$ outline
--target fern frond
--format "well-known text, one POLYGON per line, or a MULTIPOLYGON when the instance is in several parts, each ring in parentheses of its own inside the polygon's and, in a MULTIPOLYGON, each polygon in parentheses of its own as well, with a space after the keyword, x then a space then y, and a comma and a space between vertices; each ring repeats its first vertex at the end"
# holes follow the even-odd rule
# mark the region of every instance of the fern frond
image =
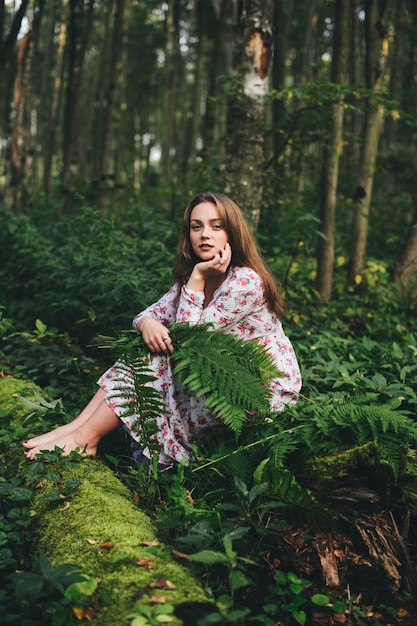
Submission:
POLYGON ((378 402, 378 394, 364 394, 346 398, 330 398, 305 404, 300 403, 293 409, 289 408, 276 424, 274 428, 283 429, 283 437, 271 440, 271 455, 279 465, 283 458, 282 447, 287 455, 288 435, 285 430, 290 431, 290 424, 304 427, 294 432, 294 442, 304 456, 315 455, 338 450, 343 450, 373 442, 378 447, 380 456, 389 466, 396 478, 406 462, 406 457, 410 448, 417 448, 417 423, 404 411, 399 410, 397 403, 382 404, 378 402))
POLYGON ((255 341, 245 341, 232 335, 213 330, 208 332, 207 324, 193 327, 197 332, 190 332, 189 325, 177 324, 170 328, 171 339, 175 348, 173 359, 175 363, 174 372, 178 377, 179 381, 199 397, 206 395, 205 405, 239 435, 247 418, 247 411, 263 412, 268 411, 271 393, 267 385, 269 381, 280 375, 269 353, 255 341))
POLYGON ((140 433, 141 444, 143 448, 148 448, 150 452, 156 454, 159 450, 159 445, 156 440, 155 435, 157 431, 156 418, 167 412, 161 393, 150 384, 157 379, 149 369, 146 359, 136 351, 132 355, 130 351, 120 355, 114 366, 120 377, 124 382, 118 393, 113 393, 113 398, 118 398, 126 416, 137 416, 135 427, 140 433))
MULTIPOLYGON (((205 397, 204 405, 238 435, 248 418, 248 411, 263 413, 268 411, 271 392, 268 386, 269 381, 282 375, 277 369, 269 352, 255 341, 245 341, 231 334, 225 334, 218 330, 212 330, 212 324, 193 325, 185 324, 173 324, 170 329, 170 335, 174 350, 172 358, 173 370, 179 381, 198 397, 205 397)), ((118 366, 122 371, 126 383, 119 395, 122 399, 124 409, 130 414, 141 415, 140 424, 151 423, 165 408, 158 396, 159 392, 152 391, 148 383, 154 380, 146 365, 147 348, 140 334, 133 331, 125 331, 116 339, 112 341, 112 348, 116 355, 118 366)))

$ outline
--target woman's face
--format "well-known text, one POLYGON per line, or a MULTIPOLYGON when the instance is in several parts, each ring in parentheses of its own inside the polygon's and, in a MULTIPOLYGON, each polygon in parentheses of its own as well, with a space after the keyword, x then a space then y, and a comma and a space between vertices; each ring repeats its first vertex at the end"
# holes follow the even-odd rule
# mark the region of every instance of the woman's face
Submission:
POLYGON ((224 227, 223 221, 219 216, 218 210, 216 206, 210 202, 202 202, 194 207, 191 212, 190 219, 190 241, 194 254, 203 261, 207 261, 211 259, 218 253, 225 248, 225 246, 228 241, 228 236, 224 227))

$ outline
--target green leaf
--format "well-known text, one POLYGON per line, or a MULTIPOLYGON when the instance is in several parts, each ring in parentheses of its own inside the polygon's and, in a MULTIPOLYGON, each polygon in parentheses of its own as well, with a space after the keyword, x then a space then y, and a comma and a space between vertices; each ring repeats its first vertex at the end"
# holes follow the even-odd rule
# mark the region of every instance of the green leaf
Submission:
POLYGON ((303 611, 292 612, 293 617, 296 621, 296 622, 302 626, 306 623, 306 613, 303 611))
POLYGON ((229 575, 229 581, 230 587, 233 592, 240 588, 247 586, 249 583, 247 576, 241 571, 236 569, 232 569, 229 575))
POLYGON ((77 582, 72 583, 65 591, 65 596, 68 600, 72 602, 76 602, 83 598, 87 597, 92 596, 97 588, 98 583, 96 579, 92 577, 86 576, 83 581, 77 582))
POLYGON ((330 601, 327 595, 321 594, 315 594, 311 597, 311 601, 318 606, 326 606, 328 605, 330 601))
POLYGON ((229 559, 226 554, 215 551, 207 550, 203 550, 188 556, 193 561, 199 562, 204 564, 211 565, 220 563, 227 564, 229 563, 229 559))

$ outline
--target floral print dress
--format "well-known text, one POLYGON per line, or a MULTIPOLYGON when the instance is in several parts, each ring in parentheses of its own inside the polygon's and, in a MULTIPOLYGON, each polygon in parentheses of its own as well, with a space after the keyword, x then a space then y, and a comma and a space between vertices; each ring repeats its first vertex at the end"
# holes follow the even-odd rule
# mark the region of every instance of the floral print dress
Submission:
MULTIPOLYGON (((133 328, 142 317, 153 317, 168 328, 175 322, 194 324, 212 323, 214 328, 222 329, 224 333, 232 333, 245 340, 255 340, 267 347, 283 377, 272 380, 270 384, 272 395, 270 403, 272 411, 280 411, 288 404, 295 403, 301 386, 301 377, 297 359, 290 341, 284 332, 280 320, 267 308, 261 279, 255 271, 247 267, 231 266, 225 280, 215 292, 210 303, 204 309, 204 293, 191 290, 183 286, 178 300, 178 285, 174 285, 162 298, 134 317, 133 328)), ((151 384, 161 392, 168 413, 158 417, 156 437, 160 446, 159 460, 161 464, 169 465, 192 457, 191 445, 196 430, 218 422, 209 409, 204 407, 204 398, 197 399, 181 385, 173 374, 170 356, 153 354, 149 356, 149 366, 156 378, 151 384)), ((116 364, 100 377, 98 384, 105 392, 107 402, 129 431, 133 439, 140 443, 140 416, 127 415, 120 401, 120 391, 127 383, 116 364)), ((145 456, 149 456, 149 451, 144 449, 145 456)))

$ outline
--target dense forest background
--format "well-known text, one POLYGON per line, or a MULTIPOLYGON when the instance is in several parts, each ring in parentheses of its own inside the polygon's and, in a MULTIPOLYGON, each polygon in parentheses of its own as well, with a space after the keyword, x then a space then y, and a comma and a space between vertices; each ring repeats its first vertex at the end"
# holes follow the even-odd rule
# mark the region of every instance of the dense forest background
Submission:
POLYGON ((72 215, 85 203, 112 219, 151 204, 157 214, 176 219, 189 195, 206 188, 223 189, 238 201, 260 233, 267 233, 269 243, 282 241, 283 230, 291 232, 291 243, 296 245, 307 235, 317 262, 316 286, 323 300, 331 297, 334 264, 344 265, 351 283, 358 282, 370 256, 387 260, 392 279, 406 283, 416 268, 414 183, 416 115, 416 4, 411 0, 352 0, 299 2, 292 0, 238 2, 234 0, 108 1, 4 2, 0 2, 0 190, 9 209, 27 215, 38 201, 54 203, 57 212, 72 215))
POLYGON ((243 207, 263 254, 281 284, 288 304, 285 326, 303 369, 303 389, 298 403, 277 418, 255 422, 239 436, 220 430, 199 451, 200 464, 154 480, 130 465, 124 441, 106 441, 100 454, 140 499, 140 504, 155 520, 162 539, 183 553, 207 549, 206 561, 191 563, 219 611, 202 624, 354 624, 359 626, 415 624, 417 544, 417 210, 416 206, 417 122, 417 0, 50 0, 0 1, 0 379, 15 377, 36 382, 48 395, 20 422, 0 405, 0 621, 9 624, 73 624, 75 619, 68 601, 49 588, 30 545, 33 512, 30 508, 40 480, 59 485, 60 457, 53 458, 53 472, 21 459, 21 439, 71 419, 90 396, 99 373, 115 358, 109 346, 138 311, 157 299, 169 285, 183 210, 192 196, 204 190, 225 191, 243 207), (35 573, 27 592, 14 578, 17 569, 35 573))

